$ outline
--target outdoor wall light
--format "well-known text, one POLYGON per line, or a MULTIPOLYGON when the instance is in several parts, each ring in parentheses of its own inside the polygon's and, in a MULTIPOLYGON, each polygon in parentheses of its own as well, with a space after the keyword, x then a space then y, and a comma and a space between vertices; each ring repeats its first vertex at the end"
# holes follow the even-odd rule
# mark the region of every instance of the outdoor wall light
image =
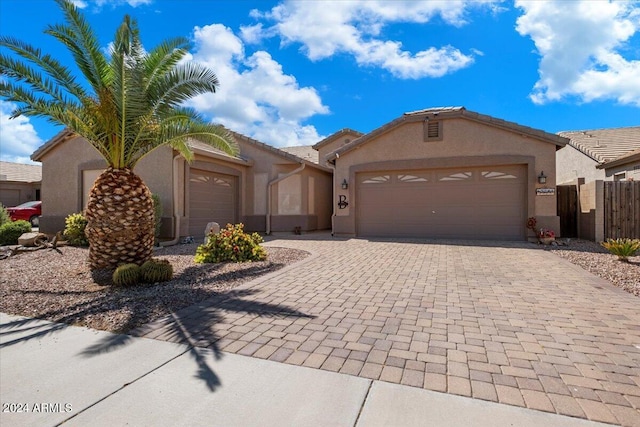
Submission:
POLYGON ((541 171, 539 177, 538 175, 538 180, 539 184, 545 184, 547 179, 547 178, 546 174, 545 176, 543 171, 541 171))
POLYGON ((342 189, 346 190, 347 188, 348 190, 348 183, 346 179, 344 179, 341 185, 342 189))

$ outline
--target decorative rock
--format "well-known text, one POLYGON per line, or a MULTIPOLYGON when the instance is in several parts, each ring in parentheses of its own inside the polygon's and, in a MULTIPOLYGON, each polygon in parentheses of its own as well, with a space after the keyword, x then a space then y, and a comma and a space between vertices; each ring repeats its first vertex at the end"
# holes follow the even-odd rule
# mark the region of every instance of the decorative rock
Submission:
POLYGON ((209 222, 206 227, 204 235, 205 239, 212 233, 215 234, 219 233, 220 229, 220 227, 218 223, 214 222, 209 222))
POLYGON ((25 233, 21 235, 18 239, 18 244, 22 246, 29 247, 41 246, 48 242, 48 239, 45 233, 40 233, 28 232, 30 233, 25 233))

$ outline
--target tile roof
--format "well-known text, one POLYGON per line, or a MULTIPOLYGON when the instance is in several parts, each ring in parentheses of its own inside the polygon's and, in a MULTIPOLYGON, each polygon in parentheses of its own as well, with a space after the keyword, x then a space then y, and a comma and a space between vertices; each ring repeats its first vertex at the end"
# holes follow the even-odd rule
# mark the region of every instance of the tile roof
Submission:
POLYGON ((607 162, 613 161, 634 151, 640 149, 640 126, 635 127, 630 127, 575 131, 568 131, 560 132, 557 134, 570 139, 569 145, 572 146, 601 164, 607 162))
POLYGON ((31 165, 0 161, 0 181, 27 182, 29 183, 34 182, 38 182, 42 180, 42 169, 41 165, 31 165))
POLYGON ((316 164, 319 164, 319 153, 311 146, 292 146, 290 147, 281 147, 280 150, 281 150, 298 157, 316 164))

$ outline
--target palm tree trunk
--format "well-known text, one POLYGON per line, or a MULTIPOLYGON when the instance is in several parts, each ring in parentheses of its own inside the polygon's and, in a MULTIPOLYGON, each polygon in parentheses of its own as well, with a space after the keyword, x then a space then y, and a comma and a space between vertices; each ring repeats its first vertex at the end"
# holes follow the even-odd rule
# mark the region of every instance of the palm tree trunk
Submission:
POLYGON ((90 192, 89 199, 85 212, 85 216, 88 222, 85 232, 90 243, 89 260, 91 269, 115 268, 119 265, 127 263, 135 263, 140 265, 152 256, 154 240, 154 212, 151 192, 141 179, 130 168, 116 169, 110 167, 97 178, 90 192))

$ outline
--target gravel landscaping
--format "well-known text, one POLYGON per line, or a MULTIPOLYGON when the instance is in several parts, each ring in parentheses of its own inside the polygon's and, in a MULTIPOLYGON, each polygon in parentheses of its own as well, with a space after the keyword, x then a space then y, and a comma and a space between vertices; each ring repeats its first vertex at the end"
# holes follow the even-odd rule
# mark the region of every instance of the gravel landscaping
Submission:
POLYGON ((618 260, 617 256, 611 254, 599 244, 591 241, 576 239, 569 239, 567 246, 544 246, 545 249, 564 258, 590 272, 613 283, 615 286, 619 287, 632 294, 640 297, 640 256, 630 257, 628 262, 623 262, 618 260))
MULTIPOLYGON (((22 253, 0 261, 0 311, 10 314, 39 318, 116 332, 125 332, 175 311, 212 297, 224 298, 234 288, 255 278, 278 269, 307 257, 309 253, 299 250, 266 246, 268 257, 267 261, 249 263, 195 264, 193 260, 197 244, 187 244, 158 249, 154 256, 171 261, 174 269, 174 279, 169 282, 151 285, 142 285, 131 288, 117 288, 107 285, 111 274, 102 272, 92 274, 87 265, 88 248, 60 247, 59 251, 48 249, 27 253, 22 253)), ((640 256, 632 257, 628 263, 620 261, 595 242, 571 239, 567 246, 540 246, 544 249, 564 258, 636 296, 640 296, 640 256)))
POLYGON ((307 257, 308 253, 300 250, 274 247, 266 248, 268 256, 266 261, 245 263, 197 264, 192 261, 198 244, 187 244, 157 249, 155 257, 169 260, 174 267, 174 277, 172 281, 150 285, 141 285, 130 288, 117 288, 105 285, 110 279, 109 272, 92 273, 87 265, 88 248, 68 247, 59 247, 59 252, 49 249, 19 254, 0 261, 0 311, 9 314, 20 315, 115 332, 125 332, 175 311, 215 296, 224 298, 232 289, 244 283, 307 257))

